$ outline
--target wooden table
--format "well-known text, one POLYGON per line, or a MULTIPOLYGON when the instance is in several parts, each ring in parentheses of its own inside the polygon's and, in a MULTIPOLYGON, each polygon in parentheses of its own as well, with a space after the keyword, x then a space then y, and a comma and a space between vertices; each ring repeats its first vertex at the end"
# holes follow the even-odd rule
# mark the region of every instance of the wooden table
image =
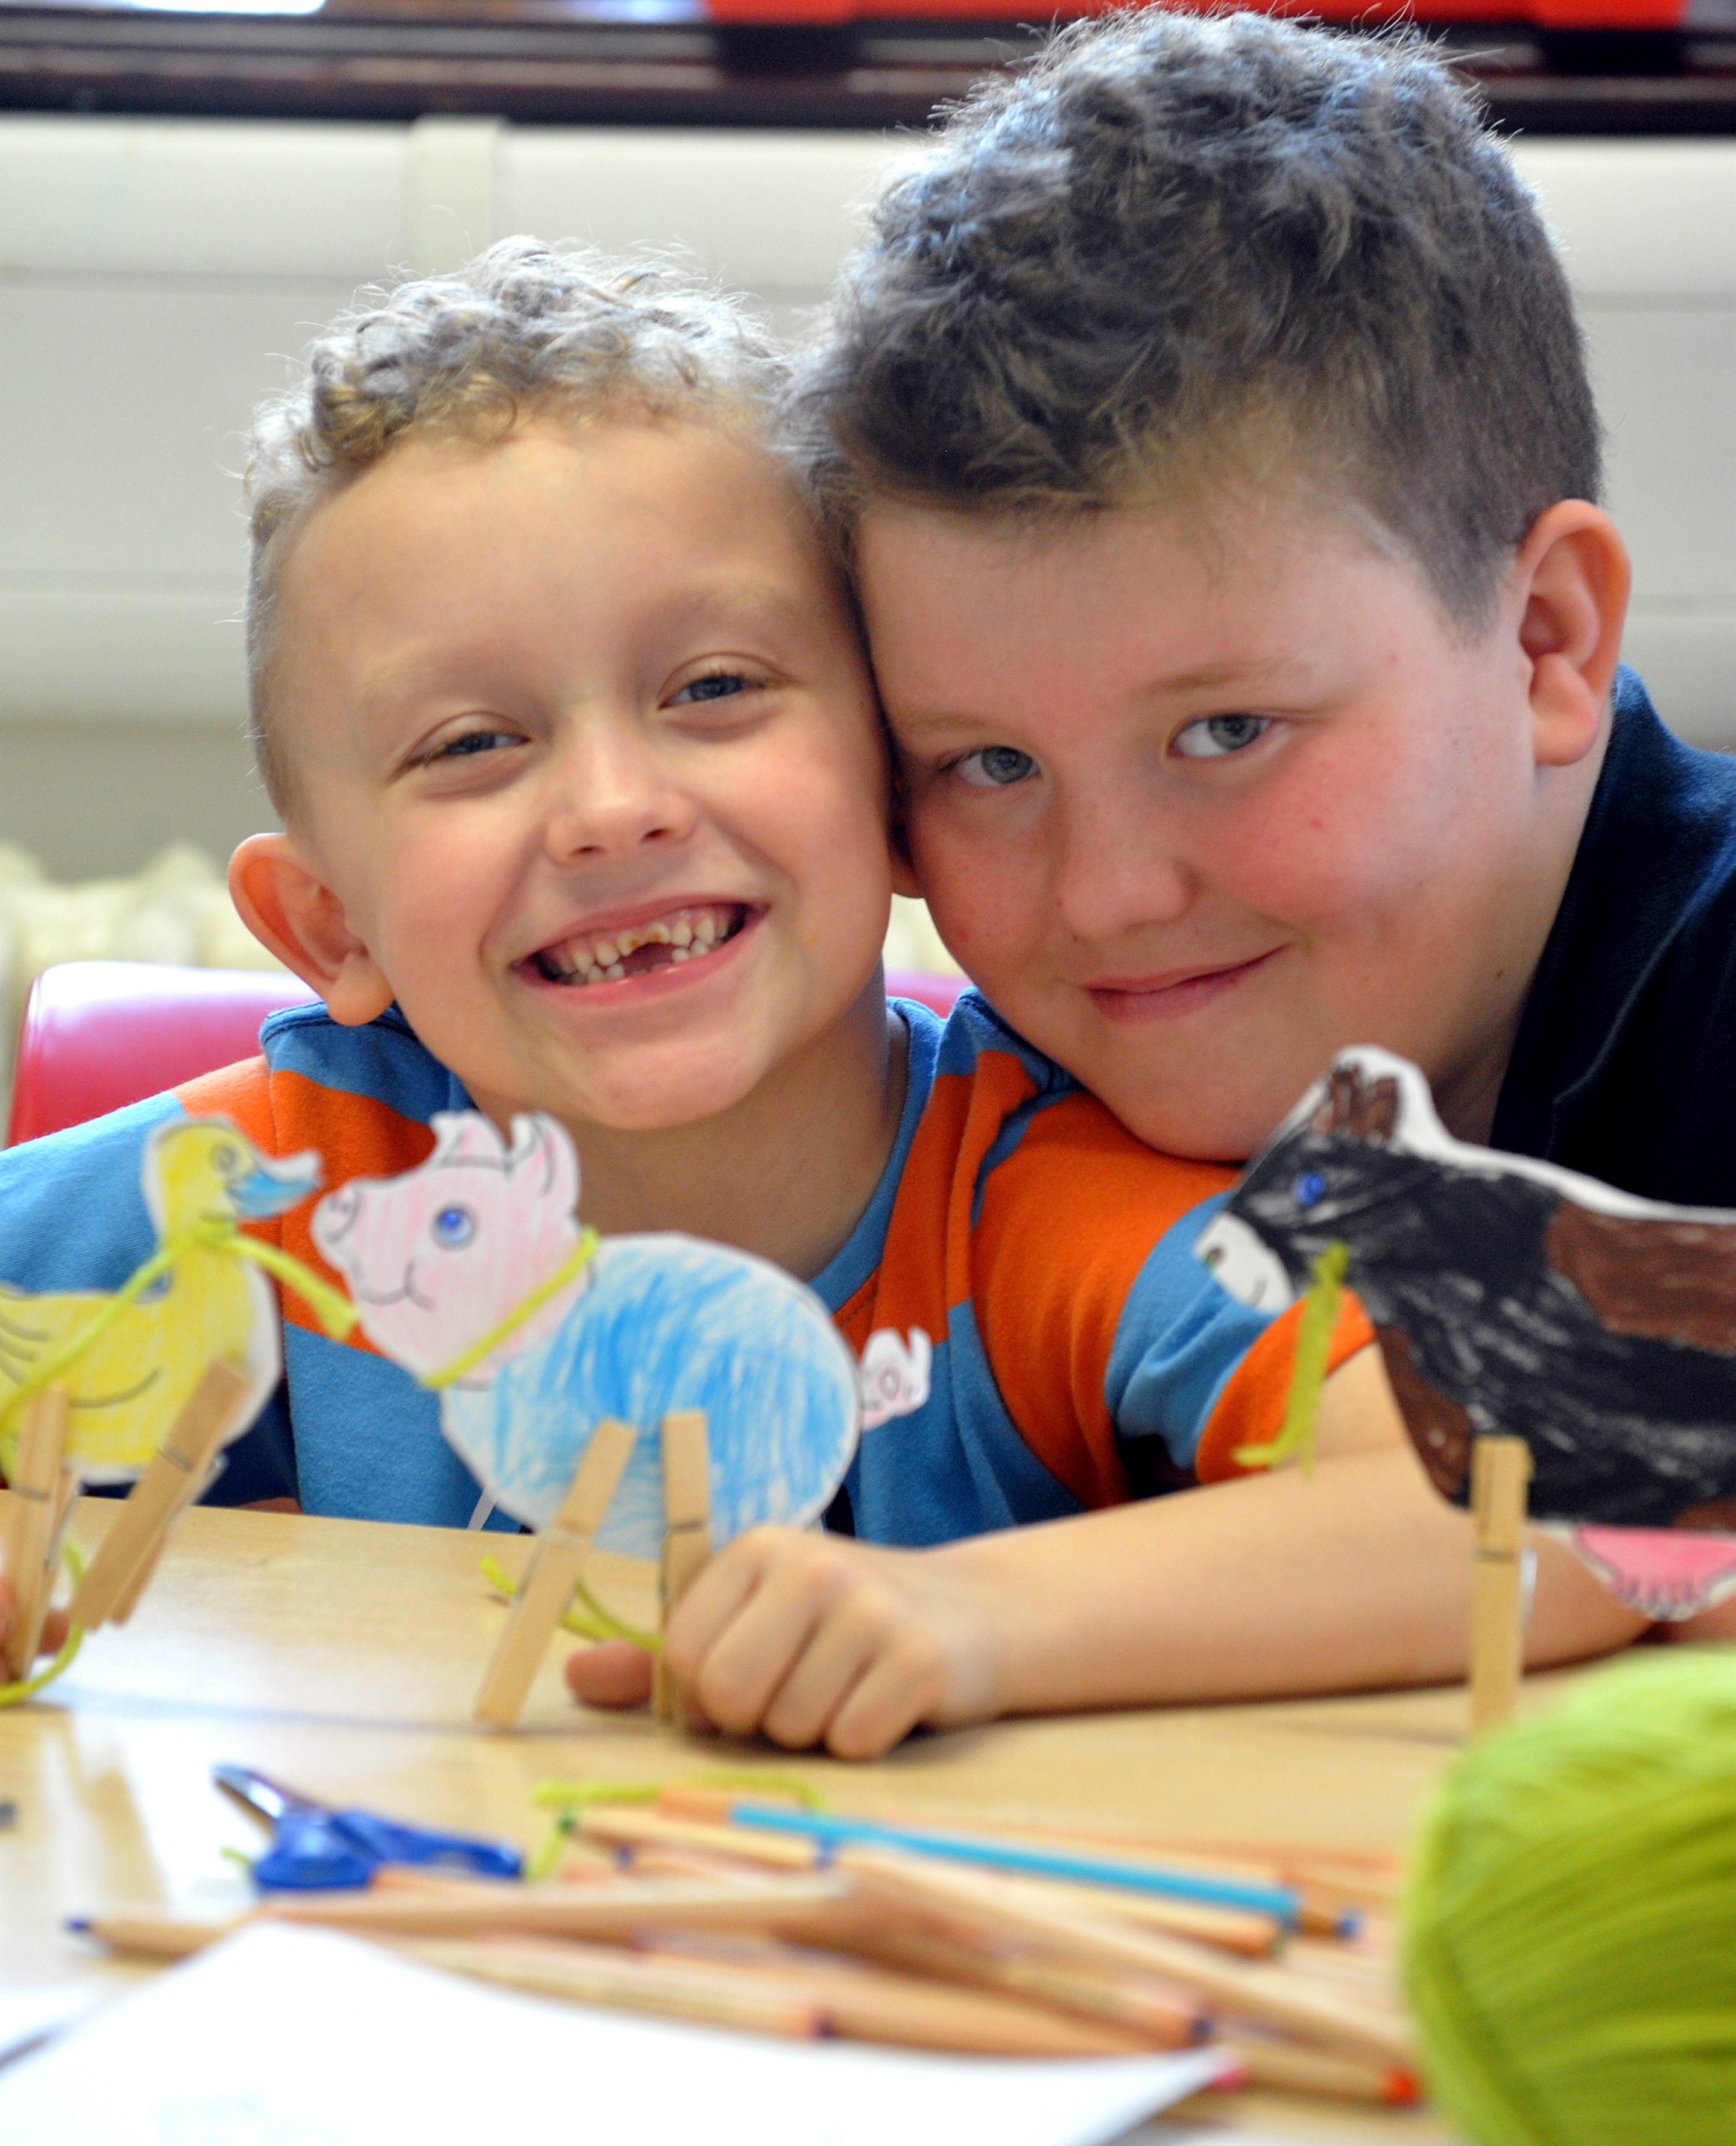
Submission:
MULTIPOLYGON (((1400 1848, 1434 1780, 1463 1740, 1463 1691, 1027 1721, 914 1739, 882 1763, 864 1767, 677 1736, 645 1717, 588 1714, 566 1700, 552 1649, 517 1734, 477 1732, 469 1711, 501 1613, 480 1580, 476 1537, 446 1530, 202 1509, 185 1517, 132 1623, 95 1634, 67 1676, 29 1706, 0 1713, 0 1797, 16 1804, 15 1823, 0 1833, 0 1983, 125 1979, 147 1970, 99 1958, 62 1932, 65 1917, 148 1902, 211 1918, 240 1906, 247 1894, 227 1849, 257 1852, 260 1834, 209 1783, 213 1761, 242 1762, 337 1804, 364 1804, 416 1821, 534 1843, 542 1835, 531 1789, 547 1777, 655 1779, 724 1763, 801 1774, 851 1808, 921 1805, 939 1823, 983 1812, 1243 1840, 1302 1836, 1339 1844, 1400 1848)), ((1427 2115, 1354 2112, 1274 2095, 1203 2098, 1186 2112, 1193 2123, 1287 2139, 1439 2141, 1447 2136, 1427 2115)), ((622 1566, 603 1581, 619 1608, 644 1610, 643 1569, 622 1566)), ((74 1531, 88 1545, 116 1510, 108 1501, 84 1500, 74 1531)), ((515 1564, 525 1546, 506 1540, 501 1561, 515 1564)))

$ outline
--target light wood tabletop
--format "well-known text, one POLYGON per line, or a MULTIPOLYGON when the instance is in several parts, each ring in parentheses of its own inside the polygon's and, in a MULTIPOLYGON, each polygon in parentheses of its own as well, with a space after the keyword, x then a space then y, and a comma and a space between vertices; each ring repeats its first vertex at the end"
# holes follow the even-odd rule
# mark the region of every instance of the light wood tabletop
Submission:
MULTIPOLYGON (((984 1815, 1245 1843, 1281 1839, 1400 1849, 1435 1779, 1464 1741, 1463 1690, 1025 1721, 912 1739, 882 1763, 861 1767, 675 1734, 644 1714, 609 1715, 576 1709, 559 1679, 566 1645, 551 1649, 516 1734, 477 1730, 470 1711, 502 1613, 481 1580, 479 1538, 455 1531, 200 1509, 185 1516, 133 1619, 93 1635, 66 1675, 29 1704, 0 1713, 0 1795, 15 1811, 0 1834, 0 1984, 123 1979, 147 1970, 103 1959, 62 1930, 66 1918, 145 1904, 211 1919, 241 1908, 248 1894, 232 1851, 257 1852, 261 1834, 210 1783, 213 1762, 252 1765, 325 1801, 374 1808, 414 1822, 536 1844, 544 1833, 531 1790, 546 1779, 659 1780, 725 1764, 802 1776, 840 1805, 965 1824, 984 1815)), ((1427 2114, 1369 2112, 1253 2094, 1202 2098, 1186 2112, 1191 2123, 1285 2139, 1439 2141, 1447 2135, 1427 2114)), ((605 1568, 599 1590, 628 1615, 646 1610, 647 1574, 619 1561, 605 1568)), ((87 1547, 116 1510, 110 1500, 83 1500, 73 1530, 87 1547)), ((525 1542, 488 1539, 509 1570, 523 1559, 525 1542)))

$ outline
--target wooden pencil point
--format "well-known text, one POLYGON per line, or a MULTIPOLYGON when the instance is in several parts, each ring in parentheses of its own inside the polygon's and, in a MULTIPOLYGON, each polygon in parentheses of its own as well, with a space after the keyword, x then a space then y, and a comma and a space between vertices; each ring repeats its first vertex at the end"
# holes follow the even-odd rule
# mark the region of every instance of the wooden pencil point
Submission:
POLYGON ((516 1726, 536 1670, 581 1580, 594 1535, 604 1520, 637 1437, 634 1426, 607 1418, 598 1424, 551 1525, 537 1536, 476 1704, 476 1719, 499 1729, 516 1726))
POLYGON ((1469 1676, 1471 1734, 1476 1737, 1504 1724, 1513 1716, 1523 1671, 1524 1624, 1524 1569, 1527 1495, 1533 1465, 1529 1449, 1520 1438, 1493 1436, 1476 1439, 1473 1447, 1472 1506, 1474 1530, 1469 1676))

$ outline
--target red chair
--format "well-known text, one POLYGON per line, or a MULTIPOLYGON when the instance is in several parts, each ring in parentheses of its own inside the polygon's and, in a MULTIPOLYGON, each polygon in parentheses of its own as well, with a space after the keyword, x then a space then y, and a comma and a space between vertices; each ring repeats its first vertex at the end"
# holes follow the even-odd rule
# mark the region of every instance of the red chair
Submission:
POLYGON ((943 1017, 949 1014, 959 997, 969 986, 969 980, 960 976, 891 970, 885 976, 888 996, 915 999, 943 1017))
MULTIPOLYGON (((280 1007, 311 1002, 317 996, 297 980, 282 972, 239 971, 108 961, 58 965, 41 973, 32 987, 21 1024, 7 1144, 14 1145, 97 1116, 256 1053, 262 1020, 280 1007)), ((963 979, 896 971, 887 976, 888 991, 917 999, 945 1015, 965 986, 963 979)))
POLYGON ((86 961, 59 965, 42 971, 32 987, 21 1024, 7 1143, 11 1145, 97 1116, 257 1052, 259 1026, 267 1014, 286 1006, 307 1003, 317 996, 288 973, 220 970, 115 961, 86 961))

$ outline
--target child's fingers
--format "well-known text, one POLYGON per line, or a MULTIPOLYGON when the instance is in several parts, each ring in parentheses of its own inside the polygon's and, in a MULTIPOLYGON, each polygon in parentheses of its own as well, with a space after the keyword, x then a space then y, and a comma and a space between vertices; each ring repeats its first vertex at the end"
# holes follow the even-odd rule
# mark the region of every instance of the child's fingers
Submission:
POLYGON ((928 1718, 943 1694, 945 1674, 939 1651, 920 1633, 906 1633, 878 1656, 843 1699, 830 1724, 826 1739, 828 1749, 837 1758, 858 1761, 878 1759, 928 1718))
POLYGON ((787 1551, 793 1537, 789 1530, 768 1526, 754 1529, 733 1540, 704 1565, 671 1611, 665 1634, 665 1658, 672 1674, 682 1685, 691 1687, 710 1652, 787 1551))
POLYGON ((876 1756, 944 1699, 946 1663, 941 1648, 902 1589, 870 1573, 853 1575, 851 1584, 831 1600, 816 1631, 768 1706, 761 1726, 767 1735, 794 1749, 823 1742, 839 1757, 876 1756))
POLYGON ((823 1545, 819 1560, 811 1554, 803 1538, 796 1535, 784 1554, 772 1556, 761 1568, 758 1584, 746 1594, 692 1670, 683 1673, 683 1654, 671 1649, 671 1666, 712 1723, 728 1734, 747 1736, 762 1727, 767 1709, 819 1628, 836 1582, 825 1568, 823 1545))
POLYGON ((565 1677, 570 1693, 579 1702, 590 1706, 615 1709, 633 1708, 647 1703, 651 1688, 652 1665, 649 1654, 626 1640, 605 1640, 572 1654, 565 1665, 565 1677))
POLYGON ((806 1749, 826 1741, 833 1721, 887 1643, 885 1623, 876 1605, 851 1595, 835 1605, 822 1619, 766 1705, 760 1726, 767 1736, 790 1749, 806 1749))

